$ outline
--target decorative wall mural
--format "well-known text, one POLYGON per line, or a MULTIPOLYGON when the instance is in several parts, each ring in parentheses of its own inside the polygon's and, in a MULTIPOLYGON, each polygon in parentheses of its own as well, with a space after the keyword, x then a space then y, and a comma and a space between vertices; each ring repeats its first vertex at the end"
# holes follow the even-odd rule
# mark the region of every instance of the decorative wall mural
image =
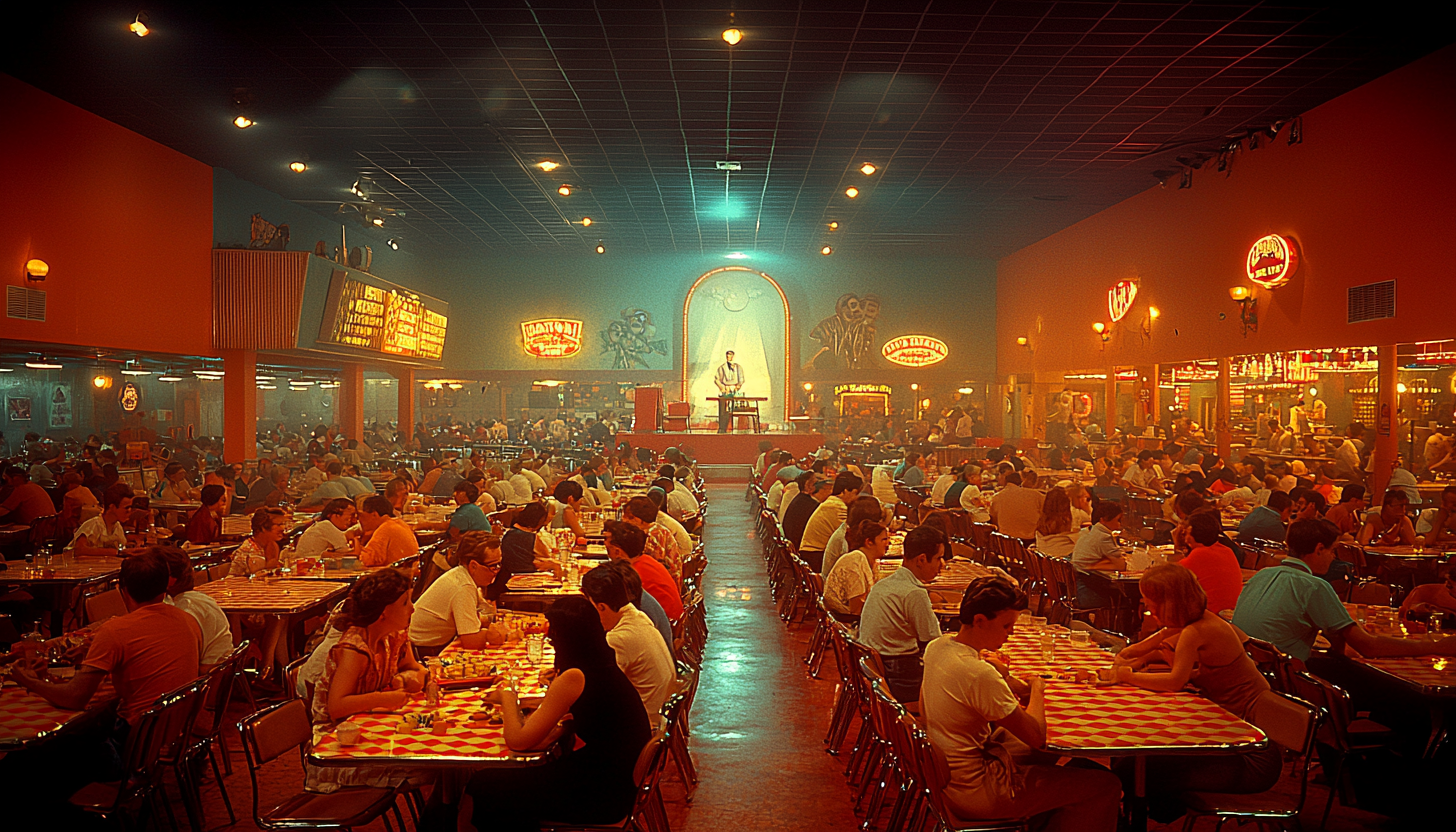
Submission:
POLYGON ((258 214, 252 214, 251 219, 251 229, 249 247, 256 249, 285 250, 289 241, 290 233, 288 224, 275 225, 265 220, 258 214))
POLYGON ((656 330, 651 313, 639 308, 621 309, 620 320, 611 321, 601 333, 602 354, 612 354, 613 369, 650 368, 646 358, 653 354, 668 356, 667 340, 656 338, 656 330))
POLYGON ((820 342, 819 350, 805 363, 805 368, 825 369, 832 366, 859 369, 865 366, 865 361, 874 351, 876 339, 876 325, 881 303, 877 294, 867 294, 862 298, 854 294, 843 294, 836 303, 835 314, 820 321, 810 333, 810 337, 820 342))

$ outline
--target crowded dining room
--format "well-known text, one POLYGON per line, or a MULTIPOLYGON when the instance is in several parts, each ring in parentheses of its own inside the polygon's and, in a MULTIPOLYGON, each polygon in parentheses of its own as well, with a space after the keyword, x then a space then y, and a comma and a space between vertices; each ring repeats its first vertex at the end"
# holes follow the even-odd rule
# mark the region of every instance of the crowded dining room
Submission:
POLYGON ((229 4, 61 0, 9 9, 0 67, 0 267, 7 311, 0 325, 0 828, 422 832, 688 832, 737 828, 816 832, 1133 832, 1243 828, 1371 832, 1439 824, 1456 746, 1456 330, 1448 249, 1456 241, 1456 29, 1408 4, 1018 0, 695 2, 672 0, 394 0, 229 4))

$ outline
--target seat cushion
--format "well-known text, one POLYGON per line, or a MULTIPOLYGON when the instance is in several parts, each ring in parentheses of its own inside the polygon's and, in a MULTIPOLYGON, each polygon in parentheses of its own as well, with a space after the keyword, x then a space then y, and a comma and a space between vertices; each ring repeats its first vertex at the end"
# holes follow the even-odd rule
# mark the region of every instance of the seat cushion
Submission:
POLYGON ((305 792, 292 797, 270 810, 264 811, 262 820, 269 824, 351 826, 364 825, 395 802, 396 793, 392 788, 344 788, 329 794, 305 792))
POLYGON ((1215 814, 1272 817, 1295 815, 1298 809, 1296 798, 1272 792, 1253 794, 1231 794, 1207 792, 1191 792, 1183 794, 1182 801, 1191 811, 1201 814, 1215 814))

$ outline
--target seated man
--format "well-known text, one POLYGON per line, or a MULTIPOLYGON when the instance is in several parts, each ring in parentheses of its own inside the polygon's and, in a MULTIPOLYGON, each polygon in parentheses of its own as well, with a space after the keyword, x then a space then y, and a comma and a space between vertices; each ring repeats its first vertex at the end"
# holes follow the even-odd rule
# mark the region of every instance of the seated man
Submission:
MULTIPOLYGON (((326 469, 326 479, 314 487, 312 491, 299 502, 298 508, 305 511, 320 508, 330 500, 341 498, 351 498, 350 490, 343 480, 341 463, 335 462, 329 462, 326 469)), ((355 482, 355 491, 359 488, 355 482)))
POLYGON ((1362 517, 1367 504, 1365 498, 1366 494, 1364 486, 1357 483, 1349 483, 1342 488, 1339 502, 1325 512, 1324 519, 1334 524, 1340 534, 1340 541, 1353 543, 1363 524, 1362 517))
POLYGON ((6 483, 10 489, 9 494, 0 505, 0 523, 13 523, 27 525, 38 518, 56 514, 57 510, 49 495, 42 487, 30 481, 30 475, 22 466, 12 465, 5 472, 6 483))
POLYGON ((1369 514, 1365 520, 1358 537, 1359 546, 1405 546, 1414 545, 1416 538, 1414 526, 1407 514, 1409 500, 1405 490, 1393 487, 1386 491, 1379 511, 1369 514))
POLYGON ((186 526, 186 542, 196 545, 208 545, 218 542, 221 536, 220 518, 224 512, 226 490, 223 485, 212 484, 202 487, 200 499, 201 506, 193 513, 186 526))
POLYGON ((133 490, 124 483, 114 483, 102 493, 102 514, 83 522, 69 545, 77 556, 122 555, 127 544, 125 524, 132 518, 133 490))
POLYGON ((646 497, 632 497, 622 508, 622 521, 642 529, 646 536, 645 553, 655 559, 664 566, 676 582, 681 580, 682 564, 685 554, 680 549, 674 535, 665 527, 659 524, 656 519, 660 513, 653 501, 646 497))
POLYGON ((1434 547, 1456 542, 1456 485, 1449 485, 1443 489, 1440 505, 1432 522, 1432 527, 1423 540, 1425 546, 1434 547))
POLYGON ((672 654, 649 617, 629 603, 626 585, 620 572, 610 564, 603 564, 591 570, 582 579, 582 592, 597 610, 609 645, 613 648, 618 666, 637 690, 648 716, 654 726, 661 724, 661 711, 673 689, 676 678, 676 667, 672 654))
POLYGON ((940 636, 941 631, 926 587, 940 574, 944 557, 948 555, 947 541, 939 530, 928 526, 918 526, 905 535, 902 565, 892 575, 879 581, 871 588, 863 606, 859 634, 860 641, 880 654, 885 666, 887 680, 894 696, 903 704, 915 703, 919 699, 922 674, 921 652, 925 644, 940 636))
POLYGON ((385 497, 376 495, 365 499, 359 511, 359 523, 362 533, 369 539, 360 552, 360 562, 364 567, 388 566, 419 556, 419 546, 414 531, 402 521, 395 517, 393 508, 385 497))
POLYGON ((1054 756, 1031 754, 1045 746, 1044 680, 1035 676, 1025 681, 1012 676, 1007 667, 982 655, 1000 648, 1014 628, 1020 610, 1027 608, 1026 596, 1002 577, 985 577, 972 580, 960 604, 960 631, 935 638, 926 648, 921 705, 929 740, 946 755, 951 779, 944 791, 947 805, 958 819, 974 820, 1031 817, 1049 822, 1045 829, 1109 832, 1117 828, 1120 786, 1117 776, 1098 768, 1057 767, 1054 756), (992 761, 1007 766, 1004 775, 992 768, 992 761), (1007 781, 1024 783, 1020 789, 1006 789, 1007 781))
POLYGON ((448 528, 449 540, 458 541, 467 532, 475 531, 490 532, 492 528, 482 508, 477 504, 480 494, 478 487, 472 482, 462 480, 454 484, 453 498, 458 508, 450 516, 448 528))
POLYGON ((250 515, 259 508, 279 506, 287 497, 288 469, 284 466, 278 465, 270 468, 268 476, 253 483, 243 507, 244 513, 250 515))
MULTIPOLYGON (((782 522, 784 537, 794 543, 796 547, 800 547, 809 519, 822 503, 829 498, 833 485, 832 481, 825 479, 815 479, 816 475, 811 472, 807 472, 798 480, 802 492, 795 496, 786 513, 782 522)), ((816 568, 822 566, 822 549, 820 556, 812 561, 806 561, 816 568)))
POLYGON ((1301 661, 1309 661, 1316 637, 1322 633, 1331 644, 1330 656, 1341 656, 1347 648, 1367 657, 1385 657, 1431 655, 1456 655, 1456 637, 1449 637, 1435 643, 1373 635, 1352 619, 1330 583, 1322 578, 1335 558, 1334 550, 1337 534, 1333 527, 1319 520, 1303 520, 1292 523, 1287 540, 1289 555, 1278 566, 1262 569, 1251 578, 1240 595, 1232 623, 1249 635, 1269 642, 1301 661))
POLYGON ((495 601, 504 592, 511 577, 515 575, 550 569, 553 561, 548 549, 537 533, 548 521, 546 507, 538 502, 530 502, 523 506, 514 517, 511 528, 507 529, 501 540, 502 556, 501 566, 494 581, 486 589, 487 600, 495 601))
POLYGON ((832 534, 845 520, 848 510, 848 504, 857 499, 863 487, 863 482, 859 476, 844 470, 834 477, 830 495, 814 509, 805 526, 799 545, 799 555, 817 571, 822 571, 823 555, 832 534))
POLYGON ((354 525, 357 513, 354 504, 346 498, 337 498, 329 501, 324 507, 322 519, 314 522, 299 536, 296 545, 296 556, 300 558, 322 557, 331 552, 357 554, 359 547, 359 532, 348 533, 354 525))
POLYGON ((644 590, 659 602, 670 620, 675 621, 681 617, 684 609, 679 588, 664 566, 645 552, 646 535, 639 527, 620 521, 608 521, 604 526, 608 554, 611 560, 628 561, 642 578, 644 590))
POLYGON ((454 555, 456 565, 433 582, 415 603, 408 630, 409 638, 423 656, 434 655, 453 641, 464 649, 480 649, 488 646, 487 633, 481 622, 482 590, 493 582, 500 568, 502 558, 500 537, 485 531, 472 530, 462 534, 454 555))
POLYGON ((1203 509, 1192 514, 1189 519, 1190 534, 1194 547, 1178 563, 1194 573, 1207 596, 1207 609, 1216 614, 1235 607, 1244 583, 1239 560, 1234 551, 1221 543, 1222 534, 1220 513, 1213 509, 1203 509))
POLYGON ((0 763, 0 796, 17 830, 61 824, 71 829, 83 822, 64 823, 68 796, 91 781, 115 781, 123 775, 118 755, 132 726, 160 697, 195 680, 199 674, 203 635, 195 618, 165 602, 170 575, 166 559, 154 549, 122 560, 119 585, 128 613, 100 624, 77 674, 67 681, 49 683, 24 666, 14 666, 10 676, 15 682, 56 707, 68 710, 86 709, 104 679, 109 679, 118 699, 117 720, 107 728, 58 737, 33 748, 10 752, 0 763))
POLYGON ((168 564, 169 576, 166 602, 195 618, 201 630, 202 642, 200 661, 201 667, 205 670, 222 662, 234 649, 233 633, 229 619, 218 602, 208 595, 195 590, 195 572, 189 555, 176 547, 158 547, 152 550, 161 554, 168 564))
POLYGON ((671 622, 662 606, 651 594, 644 591, 641 575, 628 561, 609 560, 605 563, 617 570, 623 577, 629 603, 647 615, 669 649, 674 650, 674 637, 671 622))
POLYGON ((1282 491, 1274 490, 1269 493, 1267 504, 1255 507, 1239 524, 1236 539, 1239 543, 1250 543, 1258 539, 1274 541, 1284 541, 1286 532, 1285 526, 1292 512, 1293 502, 1289 495, 1282 491))
POLYGON ((1456 614, 1456 564, 1446 568, 1443 583, 1419 584, 1405 598, 1401 607, 1401 617, 1406 618, 1409 614, 1426 615, 1435 612, 1450 614, 1456 614))
MULTIPOLYGON (((1113 533, 1121 529, 1122 509, 1121 504, 1110 501, 1102 501, 1095 506, 1091 517, 1092 526, 1078 538, 1070 558, 1072 565, 1081 571, 1122 571, 1127 569, 1127 561, 1124 553, 1113 537, 1113 533)), ((1084 609, 1103 609, 1112 607, 1113 599, 1101 591, 1100 586, 1083 576, 1077 576, 1077 604, 1084 609)))

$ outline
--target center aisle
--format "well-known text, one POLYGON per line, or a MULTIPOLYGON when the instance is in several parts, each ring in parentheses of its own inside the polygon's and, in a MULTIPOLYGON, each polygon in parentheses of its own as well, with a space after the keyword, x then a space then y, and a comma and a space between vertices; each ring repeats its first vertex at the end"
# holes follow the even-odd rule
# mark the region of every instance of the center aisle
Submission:
POLYGON ((700 780, 692 808, 685 808, 680 799, 667 803, 674 832, 735 829, 770 830, 855 830, 860 824, 851 809, 850 792, 842 773, 845 760, 825 754, 823 741, 835 688, 834 660, 827 660, 819 681, 810 678, 802 661, 811 627, 786 631, 769 591, 751 507, 744 499, 746 484, 707 483, 710 506, 704 535, 709 564, 704 579, 709 632, 700 686, 692 715, 692 744, 700 780))

